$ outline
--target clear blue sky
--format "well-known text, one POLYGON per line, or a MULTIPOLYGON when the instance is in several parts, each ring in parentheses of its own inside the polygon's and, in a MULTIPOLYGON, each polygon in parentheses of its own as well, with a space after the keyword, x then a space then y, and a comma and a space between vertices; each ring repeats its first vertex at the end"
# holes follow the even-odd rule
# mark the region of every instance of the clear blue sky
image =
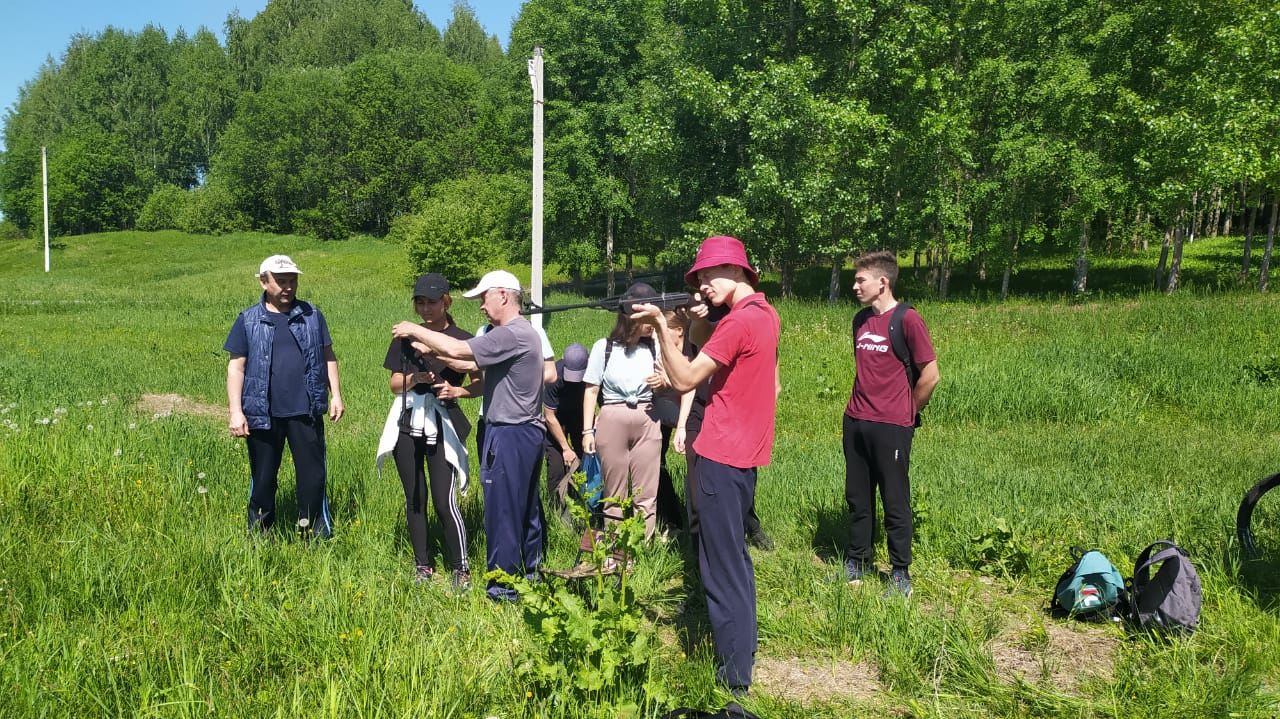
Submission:
MULTIPOLYGON (((225 41, 223 23, 230 12, 237 9, 242 17, 252 18, 268 3, 264 0, 0 0, 0 117, 8 113, 16 102, 20 86, 33 78, 47 58, 59 59, 75 33, 96 34, 110 25, 119 29, 137 31, 150 23, 163 28, 171 36, 180 26, 190 34, 204 25, 225 41)), ((525 0, 470 0, 478 19, 489 34, 497 35, 505 49, 508 43, 511 26, 525 0)), ((452 14, 453 0, 416 0, 415 4, 442 31, 452 14)))

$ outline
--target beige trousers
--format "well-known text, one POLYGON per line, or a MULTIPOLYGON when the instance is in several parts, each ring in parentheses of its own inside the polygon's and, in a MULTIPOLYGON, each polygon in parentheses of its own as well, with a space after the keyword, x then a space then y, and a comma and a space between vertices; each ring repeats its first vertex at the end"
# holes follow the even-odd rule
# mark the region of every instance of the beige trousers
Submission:
MULTIPOLYGON (((661 434, 660 424, 651 406, 647 403, 632 409, 625 404, 610 404, 602 407, 595 425, 596 451, 601 464, 605 497, 632 497, 637 510, 644 514, 646 540, 655 533, 656 499, 660 470, 661 434)), ((608 505, 604 508, 606 521, 620 521, 622 517, 619 507, 608 505)))

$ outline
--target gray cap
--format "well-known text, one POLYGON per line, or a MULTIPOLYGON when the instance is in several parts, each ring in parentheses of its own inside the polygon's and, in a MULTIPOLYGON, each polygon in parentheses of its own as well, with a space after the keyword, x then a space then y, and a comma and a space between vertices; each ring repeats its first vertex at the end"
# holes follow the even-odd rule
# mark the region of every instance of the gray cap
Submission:
POLYGON ((564 382, 582 382, 588 362, 588 351, 581 343, 573 343, 566 347, 563 356, 562 365, 564 382))

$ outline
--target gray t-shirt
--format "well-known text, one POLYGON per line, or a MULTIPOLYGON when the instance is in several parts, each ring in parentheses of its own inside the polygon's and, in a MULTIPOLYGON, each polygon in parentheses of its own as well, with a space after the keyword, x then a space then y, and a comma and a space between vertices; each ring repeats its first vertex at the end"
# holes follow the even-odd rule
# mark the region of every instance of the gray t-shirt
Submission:
POLYGON ((541 406, 543 385, 543 371, 542 342, 535 328, 524 317, 518 317, 503 325, 493 328, 481 336, 467 340, 474 355, 477 366, 485 372, 484 391, 485 420, 489 423, 506 424, 531 424, 543 425, 541 406))

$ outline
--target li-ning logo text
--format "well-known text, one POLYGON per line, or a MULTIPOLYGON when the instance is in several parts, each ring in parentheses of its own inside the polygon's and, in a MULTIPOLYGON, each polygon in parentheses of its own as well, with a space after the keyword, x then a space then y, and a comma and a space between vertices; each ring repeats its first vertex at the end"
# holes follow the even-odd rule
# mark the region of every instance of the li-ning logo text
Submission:
POLYGON ((885 343, 887 338, 873 333, 868 330, 859 336, 856 341, 856 348, 864 350, 885 353, 889 352, 889 345, 885 343), (864 342, 864 340, 869 340, 869 342, 864 342))

